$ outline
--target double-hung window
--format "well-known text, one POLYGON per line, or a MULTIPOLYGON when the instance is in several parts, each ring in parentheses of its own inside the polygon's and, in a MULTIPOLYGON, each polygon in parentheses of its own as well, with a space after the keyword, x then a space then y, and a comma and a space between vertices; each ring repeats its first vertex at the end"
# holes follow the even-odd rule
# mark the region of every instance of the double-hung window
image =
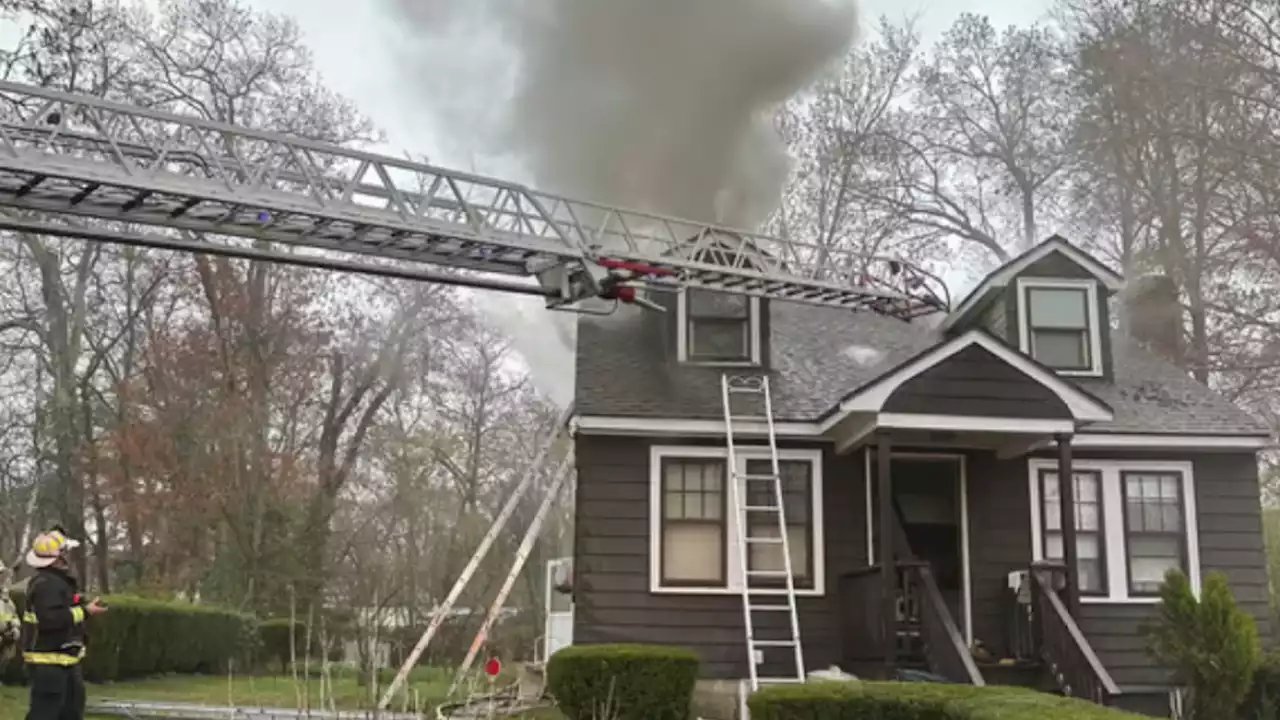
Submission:
MULTIPOLYGON (((1074 471, 1074 526, 1076 530, 1077 565, 1076 577, 1082 595, 1100 595, 1106 593, 1107 586, 1103 524, 1101 474, 1096 471, 1074 471)), ((1061 491, 1058 472, 1043 470, 1041 474, 1041 496, 1043 500, 1043 555, 1046 560, 1062 562, 1065 556, 1063 543, 1061 506, 1061 491)))
MULTIPOLYGON (((651 497, 651 588, 657 592, 737 592, 741 587, 743 558, 750 570, 775 573, 785 569, 779 534, 778 516, 775 512, 745 509, 777 506, 771 481, 745 480, 744 475, 768 476, 772 471, 768 454, 751 447, 737 449, 739 508, 736 523, 729 494, 731 477, 723 447, 651 447, 652 488, 651 497), (744 543, 741 536, 761 541, 744 543)), ((816 450, 778 450, 786 534, 792 574, 799 592, 823 593, 821 533, 821 453, 816 450)), ((753 585, 783 585, 785 578, 761 576, 753 585)))
MULTIPOLYGON (((811 514, 813 465, 808 461, 791 460, 779 462, 787 540, 792 572, 796 587, 811 587, 813 578, 811 563, 812 531, 811 514)), ((774 512, 746 511, 746 534, 748 538, 763 538, 767 542, 748 542, 748 566, 752 571, 781 572, 785 570, 781 543, 772 541, 779 537, 779 525, 777 516, 774 512)), ((748 481, 745 504, 749 507, 775 507, 774 489, 768 481, 748 481)), ((746 472, 753 476, 765 476, 771 472, 771 461, 767 459, 747 459, 746 472)), ((770 582, 769 578, 764 578, 765 583, 783 585, 783 579, 770 582)))
POLYGON ((1057 371, 1069 374, 1091 375, 1100 372, 1100 338, 1098 314, 1096 303, 1098 293, 1092 281, 1037 280, 1024 279, 1019 281, 1019 301, 1021 320, 1021 349, 1041 363, 1057 371))
POLYGON ((760 350, 759 300, 753 297, 689 288, 683 292, 680 302, 681 325, 680 340, 681 359, 688 362, 742 365, 759 363, 760 350))
POLYGON ((664 458, 661 463, 662 501, 662 544, 661 577, 664 585, 689 585, 724 586, 726 579, 725 553, 727 534, 726 492, 726 464, 724 460, 711 458, 664 458))
MULTIPOLYGON (((1194 589, 1199 587, 1200 573, 1192 463, 1180 461, 1077 459, 1073 463, 1075 502, 1074 515, 1077 538, 1077 576, 1082 598, 1087 602, 1154 602, 1167 571, 1176 568, 1186 572, 1194 589)), ((1061 503, 1056 460, 1044 458, 1030 459, 1032 509, 1033 559, 1062 561, 1061 503)))
POLYGON ((1124 496, 1125 540, 1128 564, 1129 595, 1156 595, 1167 571, 1176 568, 1186 571, 1185 534, 1183 521, 1182 476, 1178 472, 1140 471, 1121 472, 1124 496))

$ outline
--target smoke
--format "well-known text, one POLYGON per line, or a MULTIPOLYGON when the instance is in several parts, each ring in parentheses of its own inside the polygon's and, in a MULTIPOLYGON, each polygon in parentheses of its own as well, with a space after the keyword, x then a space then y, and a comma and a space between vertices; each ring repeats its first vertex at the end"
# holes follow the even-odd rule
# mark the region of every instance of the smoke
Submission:
MULTIPOLYGON (((465 160, 483 157, 514 164, 537 189, 668 215, 750 228, 760 224, 777 205, 788 168, 786 150, 771 124, 771 111, 806 85, 830 61, 842 55, 856 32, 854 0, 394 0, 378 0, 400 35, 395 48, 406 83, 404 99, 429 118, 434 134, 465 160)), ((572 364, 572 331, 550 330, 545 323, 572 324, 572 316, 507 310, 500 314, 519 348, 543 358, 532 368, 536 379, 549 389, 562 383, 572 364)), ((490 306, 519 302, 506 297, 485 301, 490 306)))

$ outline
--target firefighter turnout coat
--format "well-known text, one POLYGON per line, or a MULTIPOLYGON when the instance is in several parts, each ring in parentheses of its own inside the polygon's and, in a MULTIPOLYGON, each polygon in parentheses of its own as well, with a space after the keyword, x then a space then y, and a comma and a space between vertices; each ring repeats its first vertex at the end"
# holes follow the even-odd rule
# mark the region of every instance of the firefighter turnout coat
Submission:
POLYGON ((25 663, 32 665, 49 665, 70 666, 78 664, 85 654, 86 636, 84 621, 86 614, 75 579, 62 569, 42 568, 32 577, 27 586, 26 605, 21 624, 21 646, 25 663))

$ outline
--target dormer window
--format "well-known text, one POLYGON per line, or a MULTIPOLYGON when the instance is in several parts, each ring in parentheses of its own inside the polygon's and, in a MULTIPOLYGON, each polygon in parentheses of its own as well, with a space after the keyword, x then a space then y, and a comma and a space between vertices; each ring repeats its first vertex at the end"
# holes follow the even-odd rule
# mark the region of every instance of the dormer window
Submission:
POLYGON ((1017 283, 1020 324, 1020 350, 1063 375, 1098 376, 1102 368, 1097 293, 1093 280, 1057 280, 1020 278, 1017 283))
POLYGON ((683 362, 723 365, 754 365, 760 363, 760 302, 758 298, 735 294, 730 294, 689 287, 681 293, 679 304, 679 359, 683 362))

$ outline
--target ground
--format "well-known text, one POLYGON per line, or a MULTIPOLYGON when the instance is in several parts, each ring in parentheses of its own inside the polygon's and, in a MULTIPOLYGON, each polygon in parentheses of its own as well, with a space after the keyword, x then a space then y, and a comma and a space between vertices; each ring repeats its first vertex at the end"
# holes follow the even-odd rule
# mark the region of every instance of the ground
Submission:
MULTIPOLYGON (((169 701, 218 705, 298 707, 300 694, 292 678, 287 676, 243 677, 232 679, 203 676, 172 676, 163 678, 89 686, 90 702, 103 699, 169 701)), ((411 686, 424 706, 433 705, 445 697, 448 686, 448 675, 443 672, 415 672, 411 686)), ((361 688, 353 678, 334 678, 334 699, 339 709, 358 709, 372 706, 367 687, 361 688)), ((25 712, 27 695, 25 687, 0 687, 0 718, 20 718, 25 712)), ((521 715, 519 720, 563 720, 563 716, 552 711, 521 715)), ((312 680, 311 687, 312 707, 319 707, 318 680, 312 680)))

